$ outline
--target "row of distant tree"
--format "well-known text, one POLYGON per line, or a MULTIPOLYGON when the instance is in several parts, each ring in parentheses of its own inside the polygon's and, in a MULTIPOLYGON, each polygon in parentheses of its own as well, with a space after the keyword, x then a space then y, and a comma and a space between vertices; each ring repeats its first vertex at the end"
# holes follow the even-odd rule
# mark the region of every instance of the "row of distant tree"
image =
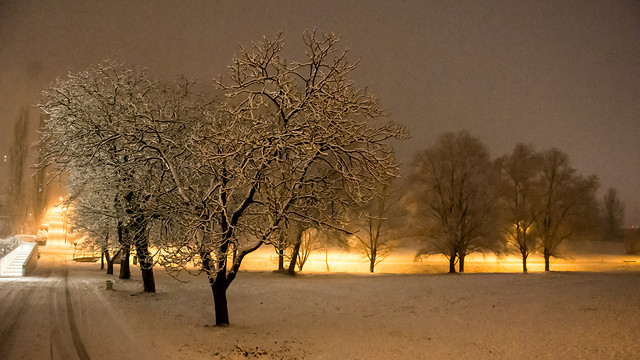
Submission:
POLYGON ((241 48, 226 77, 218 79, 213 88, 184 79, 172 82, 157 79, 145 71, 108 61, 60 80, 45 90, 40 108, 47 117, 41 131, 39 169, 47 169, 67 179, 72 228, 89 236, 85 243, 103 251, 112 274, 114 257, 121 258, 120 278, 130 277, 129 256, 133 247, 141 268, 144 291, 155 292, 153 265, 161 265, 171 273, 194 269, 207 275, 212 292, 217 325, 229 324, 226 291, 236 276, 245 256, 264 245, 275 247, 279 270, 291 272, 302 267, 319 238, 335 243, 357 242, 366 253, 372 273, 401 237, 415 236, 425 240, 421 254, 443 254, 449 258, 451 271, 464 270, 464 257, 475 251, 506 251, 507 243, 522 254, 526 272, 526 257, 540 248, 548 264, 561 242, 585 231, 597 222, 596 178, 580 176, 569 164, 567 156, 556 149, 538 153, 528 146, 518 146, 512 155, 491 161, 484 145, 465 132, 444 134, 432 148, 418 153, 403 179, 388 140, 408 137, 402 125, 378 120, 384 113, 377 98, 352 83, 350 76, 356 65, 337 45, 339 40, 334 34, 304 34, 305 54, 294 62, 284 58, 282 35, 241 48))
POLYGON ((545 258, 545 270, 549 271, 551 258, 558 255, 561 243, 570 240, 588 240, 625 241, 627 252, 637 251, 638 232, 623 229, 624 217, 624 205, 613 188, 609 189, 601 200, 595 199, 599 183, 595 176, 585 177, 572 168, 567 155, 556 149, 539 152, 529 145, 517 144, 512 153, 490 160, 486 146, 467 132, 443 133, 432 147, 416 153, 406 175, 391 186, 384 189, 366 206, 357 210, 349 224, 369 260, 371 271, 396 246, 402 246, 401 238, 419 238, 423 245, 417 256, 444 255, 449 261, 449 272, 464 271, 464 257, 474 252, 493 252, 500 255, 515 254, 522 258, 523 271, 527 273, 527 260, 532 253, 539 252, 545 258))
POLYGON ((531 253, 538 251, 544 256, 546 272, 550 269, 550 259, 557 255, 560 244, 571 239, 595 239, 617 240, 622 238, 622 227, 624 219, 624 206, 613 189, 609 190, 601 203, 595 198, 599 180, 594 176, 585 177, 572 168, 567 155, 556 149, 538 152, 531 146, 518 144, 510 154, 491 160, 485 146, 466 132, 443 134, 433 147, 417 154, 410 170, 409 180, 412 185, 408 195, 412 208, 412 215, 421 226, 416 229, 426 242, 422 254, 442 254, 449 259, 451 273, 457 261, 460 272, 464 271, 464 258, 475 251, 514 252, 523 259, 523 271, 527 272, 527 259, 531 253))

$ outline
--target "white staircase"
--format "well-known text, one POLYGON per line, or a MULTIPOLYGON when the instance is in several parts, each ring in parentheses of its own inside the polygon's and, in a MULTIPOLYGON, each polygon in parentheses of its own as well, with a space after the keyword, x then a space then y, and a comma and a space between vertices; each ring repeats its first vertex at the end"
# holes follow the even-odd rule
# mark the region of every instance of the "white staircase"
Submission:
POLYGON ((23 243, 0 260, 0 276, 22 276, 26 275, 25 270, 28 261, 34 250, 37 252, 37 248, 35 243, 27 243, 23 242, 23 243))

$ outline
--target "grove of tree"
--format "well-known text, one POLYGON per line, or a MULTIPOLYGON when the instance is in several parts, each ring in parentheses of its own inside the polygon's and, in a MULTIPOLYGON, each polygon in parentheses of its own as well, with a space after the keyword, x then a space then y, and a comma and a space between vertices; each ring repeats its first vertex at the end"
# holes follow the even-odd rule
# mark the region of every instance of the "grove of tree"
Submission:
POLYGON ((229 74, 217 82, 217 90, 207 90, 184 79, 171 83, 154 79, 146 72, 107 62, 61 80, 45 92, 41 109, 48 115, 41 140, 42 156, 60 171, 69 173, 71 198, 79 204, 76 226, 95 229, 97 233, 111 234, 113 227, 121 237, 123 253, 133 245, 140 261, 145 291, 153 291, 152 266, 156 260, 169 271, 187 270, 194 264, 209 277, 217 325, 229 324, 226 290, 236 277, 244 257, 264 244, 272 244, 291 223, 338 231, 342 230, 341 215, 347 208, 364 204, 372 199, 378 188, 398 176, 399 170, 388 140, 406 137, 405 129, 395 123, 378 121, 384 114, 377 99, 349 79, 357 64, 348 59, 348 52, 337 49, 339 40, 334 34, 304 34, 305 54, 298 61, 287 60, 283 54, 284 41, 281 34, 242 48, 229 67, 229 74))

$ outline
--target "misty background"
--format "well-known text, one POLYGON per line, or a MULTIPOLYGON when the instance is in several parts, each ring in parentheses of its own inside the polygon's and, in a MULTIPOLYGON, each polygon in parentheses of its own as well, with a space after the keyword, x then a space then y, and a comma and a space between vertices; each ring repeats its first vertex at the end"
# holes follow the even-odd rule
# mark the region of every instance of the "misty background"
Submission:
POLYGON ((372 1, 245 1, 226 3, 215 1, 141 1, 133 3, 125 1, 59 1, 2 1, 0 7, 0 125, 4 129, 0 146, 3 155, 9 150, 12 125, 20 115, 21 109, 29 107, 33 134, 39 117, 35 105, 50 82, 111 57, 130 65, 147 67, 152 73, 170 77, 182 74, 208 82, 225 72, 239 46, 283 30, 288 51, 298 51, 303 30, 337 33, 342 39, 342 46, 352 49, 351 57, 361 61, 353 78, 379 97, 392 119, 410 128, 413 138, 396 144, 399 159, 409 164, 415 151, 431 146, 442 132, 466 129, 490 148, 492 158, 511 152, 516 143, 530 143, 540 151, 555 147, 567 153, 573 165, 581 174, 599 176, 601 193, 613 186, 626 206, 627 225, 640 225, 640 194, 636 188, 640 174, 640 3, 636 1, 486 1, 424 1, 402 2, 372 1))

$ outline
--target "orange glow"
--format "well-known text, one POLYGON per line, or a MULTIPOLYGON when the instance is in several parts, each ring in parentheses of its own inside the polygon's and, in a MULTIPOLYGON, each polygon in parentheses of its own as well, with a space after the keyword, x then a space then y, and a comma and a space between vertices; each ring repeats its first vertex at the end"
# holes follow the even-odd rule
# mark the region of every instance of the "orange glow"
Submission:
MULTIPOLYGON (((555 271, 610 271, 623 270, 640 271, 640 256, 625 255, 621 252, 617 254, 578 254, 552 259, 551 268, 555 271)), ((323 250, 312 253, 306 263, 302 273, 369 273, 368 264, 363 254, 354 249, 350 253, 339 249, 330 249, 327 253, 323 250)), ((416 249, 396 249, 382 262, 376 266, 376 273, 448 273, 448 261, 442 256, 430 256, 418 261, 414 261, 416 249)), ((522 261, 517 255, 510 255, 498 257, 493 254, 485 254, 477 253, 465 257, 465 273, 522 273, 522 261)), ((246 256, 242 265, 242 269, 248 271, 271 271, 277 268, 277 258, 272 247, 264 246, 256 251, 246 256)), ((544 272, 544 259, 539 254, 531 254, 527 262, 528 272, 544 272)))
POLYGON ((67 208, 61 205, 57 205, 48 208, 43 218, 41 228, 47 229, 48 235, 47 246, 60 246, 69 242, 68 239, 67 229, 68 225, 66 222, 67 208))

